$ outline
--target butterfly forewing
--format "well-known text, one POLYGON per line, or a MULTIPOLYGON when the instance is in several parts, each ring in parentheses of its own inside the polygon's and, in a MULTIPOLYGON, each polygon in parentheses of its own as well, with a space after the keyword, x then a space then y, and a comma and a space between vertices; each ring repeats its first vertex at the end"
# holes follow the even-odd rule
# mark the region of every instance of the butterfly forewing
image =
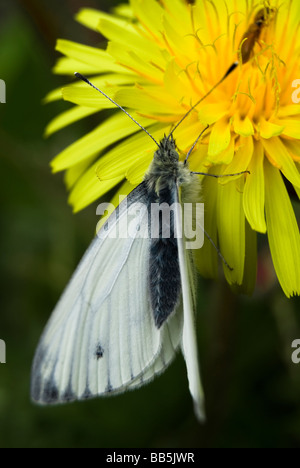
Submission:
POLYGON ((83 258, 52 315, 38 346, 34 361, 32 377, 32 398, 40 404, 50 404, 87 398, 106 393, 123 391, 130 386, 134 387, 150 379, 164 368, 172 359, 181 337, 180 319, 174 314, 174 322, 159 330, 155 325, 150 303, 148 278, 149 260, 148 212, 145 198, 145 186, 142 182, 119 207, 113 221, 104 226, 83 258), (109 236, 115 227, 119 233, 127 229, 128 217, 134 219, 135 227, 131 225, 131 231, 134 235, 116 239, 109 236))

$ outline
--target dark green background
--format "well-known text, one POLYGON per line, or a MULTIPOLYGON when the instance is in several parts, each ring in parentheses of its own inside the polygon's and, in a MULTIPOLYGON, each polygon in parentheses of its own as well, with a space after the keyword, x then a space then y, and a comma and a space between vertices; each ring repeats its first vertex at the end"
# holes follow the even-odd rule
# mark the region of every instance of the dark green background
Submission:
MULTIPOLYGON (((64 103, 42 105, 42 98, 52 89, 66 83, 67 79, 53 76, 51 70, 57 56, 54 50, 56 37, 66 38, 96 46, 101 44, 101 37, 77 24, 72 18, 81 6, 93 6, 103 9, 116 5, 117 1, 21 0, 17 2, 0 2, 0 77, 7 83, 7 104, 0 104, 0 181, 1 203, 0 256, 1 280, 0 337, 7 343, 7 364, 0 366, 0 447, 282 447, 300 447, 300 367, 291 363, 291 342, 300 336, 299 299, 286 300, 271 271, 269 275, 261 273, 257 290, 252 298, 235 297, 224 283, 202 282, 199 291, 200 303, 198 323, 203 373, 207 400, 208 423, 201 427, 194 418, 184 362, 181 355, 164 374, 145 388, 120 396, 52 408, 40 408, 30 404, 29 383, 32 357, 41 331, 78 261, 92 239, 96 223, 95 205, 74 216, 68 203, 62 176, 50 174, 49 162, 57 153, 99 122, 99 116, 88 119, 60 132, 47 140, 43 139, 43 131, 49 120, 68 105, 64 103)), ((268 271, 269 255, 266 243, 263 237, 260 241, 260 271, 268 271)))

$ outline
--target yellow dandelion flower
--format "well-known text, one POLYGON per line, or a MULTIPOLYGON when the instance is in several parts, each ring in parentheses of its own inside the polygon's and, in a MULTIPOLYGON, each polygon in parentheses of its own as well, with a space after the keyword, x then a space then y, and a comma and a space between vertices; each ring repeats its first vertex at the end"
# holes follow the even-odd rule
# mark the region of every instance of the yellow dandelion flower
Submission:
MULTIPOLYGON (((189 163, 192 170, 220 174, 230 174, 248 170, 251 174, 217 180, 203 176, 203 193, 206 229, 234 270, 223 269, 230 285, 243 285, 243 290, 252 291, 256 276, 256 233, 267 233, 274 266, 281 286, 287 297, 300 293, 300 235, 295 215, 285 184, 290 183, 300 197, 300 105, 293 102, 294 84, 300 77, 300 38, 299 21, 300 5, 298 0, 197 0, 192 4, 184 0, 130 0, 129 5, 123 5, 110 14, 88 9, 81 10, 76 17, 79 22, 108 38, 107 50, 103 50, 64 40, 58 40, 57 50, 64 55, 55 66, 55 73, 71 75, 76 71, 91 76, 93 83, 121 105, 129 108, 132 115, 158 140, 181 120, 188 110, 215 86, 237 59, 240 65, 198 105, 179 126, 174 135, 183 158, 205 126, 209 124, 209 130, 190 156, 189 163)), ((88 134, 65 149, 52 162, 53 172, 65 170, 70 199, 75 211, 82 209, 119 183, 125 181, 121 192, 126 194, 141 182, 153 156, 155 145, 128 117, 116 109, 116 113, 88 134)), ((47 101, 62 98, 75 104, 73 108, 55 118, 47 128, 47 136, 78 120, 114 105, 85 84, 77 82, 48 94, 47 101)), ((204 276, 213 277, 217 275, 217 255, 210 243, 206 241, 198 256, 198 268, 204 276)))

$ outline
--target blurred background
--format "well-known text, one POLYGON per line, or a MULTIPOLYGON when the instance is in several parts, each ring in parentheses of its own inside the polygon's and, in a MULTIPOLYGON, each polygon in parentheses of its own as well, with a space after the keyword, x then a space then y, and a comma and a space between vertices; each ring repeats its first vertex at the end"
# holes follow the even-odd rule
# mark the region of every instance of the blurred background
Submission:
POLYGON ((274 275, 265 238, 259 240, 260 250, 257 288, 252 298, 235 296, 223 282, 215 283, 201 280, 200 289, 201 306, 198 321, 202 368, 207 400, 208 423, 201 427, 195 420, 187 384, 185 364, 180 355, 166 372, 145 388, 116 397, 105 398, 53 408, 39 408, 30 403, 29 390, 31 363, 38 339, 50 314, 74 269, 93 237, 97 220, 94 205, 73 216, 61 175, 52 175, 48 163, 62 149, 95 126, 99 119, 99 114, 76 124, 45 140, 43 134, 47 123, 60 111, 67 108, 67 103, 42 104, 43 97, 52 89, 65 84, 67 79, 52 75, 51 70, 58 55, 54 50, 56 38, 64 38, 96 46, 103 44, 101 37, 76 23, 72 18, 79 9, 87 6, 107 10, 119 2, 114 0, 24 0, 5 2, 0 2, 0 79, 5 80, 7 87, 6 104, 0 104, 0 191, 1 195, 0 264, 1 287, 0 336, 7 344, 7 364, 0 364, 0 447, 88 447, 121 448, 142 447, 161 448, 227 447, 300 447, 300 367, 291 362, 291 341, 300 338, 300 299, 285 299, 274 275))

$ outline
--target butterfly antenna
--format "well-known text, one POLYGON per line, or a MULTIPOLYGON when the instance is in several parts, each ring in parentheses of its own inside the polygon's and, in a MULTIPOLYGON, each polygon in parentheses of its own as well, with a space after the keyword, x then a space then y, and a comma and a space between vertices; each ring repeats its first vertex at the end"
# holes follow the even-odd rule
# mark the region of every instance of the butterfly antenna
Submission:
POLYGON ((175 126, 171 132, 168 137, 168 139, 172 136, 175 131, 179 126, 201 102, 207 98, 227 77, 236 69, 239 64, 239 62, 234 62, 229 68, 225 74, 221 79, 220 81, 215 84, 207 94, 203 96, 200 100, 196 102, 182 118, 175 126))
POLYGON ((158 147, 160 147, 159 143, 158 143, 152 135, 138 122, 121 106, 106 94, 101 90, 94 85, 84 76, 77 72, 75 72, 74 75, 86 83, 99 92, 117 107, 122 111, 137 125, 153 140, 158 147))
POLYGON ((184 164, 186 164, 190 155, 194 149, 196 145, 200 139, 201 137, 209 127, 209 125, 207 125, 201 132, 199 136, 198 136, 196 140, 189 151, 188 152, 185 159, 184 164))
POLYGON ((208 176, 216 178, 232 177, 239 176, 245 174, 250 174, 250 171, 248 170, 240 172, 229 174, 222 174, 220 175, 207 173, 201 172, 197 172, 191 171, 191 174, 201 175, 208 176))

